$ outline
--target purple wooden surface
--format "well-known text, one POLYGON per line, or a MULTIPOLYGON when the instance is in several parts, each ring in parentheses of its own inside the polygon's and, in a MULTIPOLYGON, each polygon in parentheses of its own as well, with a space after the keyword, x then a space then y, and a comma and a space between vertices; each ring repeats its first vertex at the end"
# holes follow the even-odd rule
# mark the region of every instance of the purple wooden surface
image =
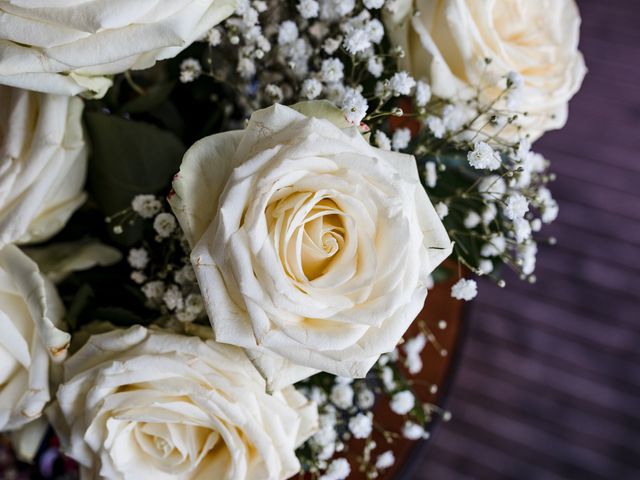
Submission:
POLYGON ((640 0, 581 0, 583 25, 581 47, 590 70, 582 90, 571 103, 569 122, 564 130, 547 134, 535 147, 549 158, 558 177, 552 189, 560 204, 560 218, 545 232, 558 238, 558 246, 540 248, 536 285, 529 285, 512 278, 504 291, 487 282, 480 283, 480 295, 469 314, 469 335, 447 405, 453 412, 452 422, 441 425, 407 478, 420 480, 573 479, 640 479, 640 19, 640 0))

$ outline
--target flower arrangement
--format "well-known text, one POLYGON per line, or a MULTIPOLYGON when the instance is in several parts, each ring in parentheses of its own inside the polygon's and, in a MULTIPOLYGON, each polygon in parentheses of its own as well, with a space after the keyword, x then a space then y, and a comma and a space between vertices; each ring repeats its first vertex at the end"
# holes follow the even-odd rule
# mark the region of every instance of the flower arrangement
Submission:
POLYGON ((32 461, 50 424, 81 479, 205 478, 282 479, 306 472, 312 479, 341 480, 356 471, 376 479, 394 464, 393 440, 427 438, 430 419, 451 414, 418 398, 413 388, 423 368, 422 350, 438 347, 437 332, 418 320, 416 334, 406 335, 435 283, 451 278, 451 297, 468 302, 479 293, 473 275, 490 277, 504 288, 501 272, 507 267, 533 283, 538 241, 546 241, 541 229, 556 218, 559 206, 550 193, 550 162, 530 147, 544 132, 564 126, 569 98, 578 90, 586 70, 578 46, 580 16, 573 0, 476 2, 471 0, 205 0, 88 1, 68 6, 45 0, 36 4, 0 1, 0 274, 0 432, 7 432, 21 458, 32 461), (374 441, 375 405, 383 402, 397 418, 395 431, 381 429, 386 444, 374 441))

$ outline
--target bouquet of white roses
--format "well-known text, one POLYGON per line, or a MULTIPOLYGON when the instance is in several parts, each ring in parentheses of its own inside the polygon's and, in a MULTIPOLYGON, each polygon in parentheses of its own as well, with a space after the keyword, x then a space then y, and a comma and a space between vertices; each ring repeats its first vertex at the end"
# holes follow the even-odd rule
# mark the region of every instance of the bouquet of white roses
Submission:
POLYGON ((376 401, 386 402, 398 420, 398 432, 384 432, 386 440, 426 438, 429 419, 442 410, 417 400, 410 379, 422 370, 421 350, 438 341, 428 328, 396 347, 421 310, 433 282, 453 277, 452 297, 470 301, 478 291, 471 274, 489 276, 502 286, 501 269, 510 267, 532 282, 541 227, 556 218, 559 209, 547 186, 553 179, 548 161, 530 147, 546 131, 564 126, 569 98, 579 89, 586 68, 577 48, 580 18, 573 0, 301 0, 297 1, 225 0, 53 1, 0 0, 0 432, 10 433, 17 454, 32 460, 50 424, 83 479, 286 479, 302 471, 322 480, 346 479, 352 469, 374 479, 393 464, 393 453, 371 439, 376 401), (363 439, 362 453, 346 461, 349 439, 363 439))

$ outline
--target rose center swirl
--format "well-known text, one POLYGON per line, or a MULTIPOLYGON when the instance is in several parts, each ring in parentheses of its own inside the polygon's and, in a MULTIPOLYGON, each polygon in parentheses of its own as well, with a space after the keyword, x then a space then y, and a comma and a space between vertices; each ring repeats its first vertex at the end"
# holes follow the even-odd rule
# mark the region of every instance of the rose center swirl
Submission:
POLYGON ((325 274, 345 244, 347 232, 343 221, 344 213, 333 200, 315 192, 294 192, 271 203, 266 211, 270 233, 274 242, 274 246, 285 270, 290 277, 297 282, 309 282, 325 274))

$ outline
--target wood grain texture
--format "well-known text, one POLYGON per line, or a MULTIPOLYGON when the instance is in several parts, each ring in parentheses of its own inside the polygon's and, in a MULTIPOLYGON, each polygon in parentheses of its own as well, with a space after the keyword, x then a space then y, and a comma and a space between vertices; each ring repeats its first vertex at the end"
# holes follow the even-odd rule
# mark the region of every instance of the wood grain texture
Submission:
POLYGON ((578 0, 583 17, 581 46, 589 69, 582 91, 572 100, 567 128, 548 134, 534 146, 551 160, 559 179, 551 187, 560 204, 560 218, 546 232, 558 238, 558 246, 540 248, 536 285, 530 285, 511 278, 505 291, 486 282, 480 283, 480 296, 470 309, 468 337, 447 406, 454 414, 451 422, 441 425, 412 468, 399 478, 415 480, 473 480, 640 479, 640 28, 640 3, 636 0, 578 0))

